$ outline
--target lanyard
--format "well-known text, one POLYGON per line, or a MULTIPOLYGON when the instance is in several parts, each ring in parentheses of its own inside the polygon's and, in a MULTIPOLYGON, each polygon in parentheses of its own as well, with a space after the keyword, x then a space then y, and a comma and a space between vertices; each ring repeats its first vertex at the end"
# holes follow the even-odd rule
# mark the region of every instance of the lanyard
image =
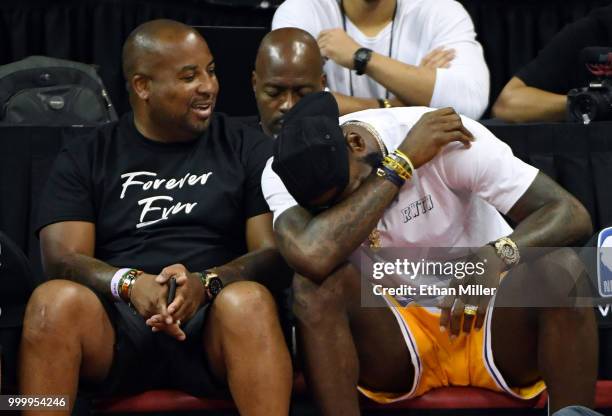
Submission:
MULTIPOLYGON (((396 0, 391 25, 391 30, 389 46, 388 57, 391 58, 392 51, 393 45, 394 31, 395 21, 397 10, 399 0, 396 0)), ((347 19, 344 8, 343 4, 343 0, 340 0, 340 9, 342 17, 343 23, 343 30, 347 33, 347 19)), ((352 79, 352 70, 348 68, 349 78, 349 82, 350 96, 354 96, 353 86, 352 79)), ((389 100, 389 91, 387 88, 385 91, 385 98, 389 100)))

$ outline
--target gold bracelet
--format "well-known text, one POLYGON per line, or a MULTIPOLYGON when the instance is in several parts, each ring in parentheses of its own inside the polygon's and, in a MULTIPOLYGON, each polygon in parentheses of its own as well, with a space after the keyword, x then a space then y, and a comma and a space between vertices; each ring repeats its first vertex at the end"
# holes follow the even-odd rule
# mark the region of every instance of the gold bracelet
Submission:
POLYGON ((410 179, 410 176, 407 170, 399 163, 395 160, 391 158, 389 156, 383 160, 383 166, 391 170, 397 174, 398 176, 404 180, 406 180, 410 179))
POLYGON ((402 167, 407 173, 411 178, 412 174, 411 164, 407 163, 405 159, 394 153, 389 153, 389 157, 402 166, 402 167))
POLYGON ((388 109, 386 108, 391 108, 392 106, 389 100, 385 98, 383 99, 377 99, 378 105, 379 103, 379 108, 383 108, 388 109))
POLYGON ((412 175, 414 171, 414 166, 411 161, 409 157, 404 153, 398 149, 397 149, 392 153, 401 159, 408 165, 407 169, 410 173, 412 175))
POLYGON ((408 180, 411 178, 411 174, 405 169, 403 165, 391 157, 389 155, 383 159, 382 165, 395 172, 398 176, 404 180, 408 180))
POLYGON ((133 285, 135 281, 143 272, 135 269, 131 269, 125 273, 122 277, 119 282, 119 292, 120 296, 125 302, 129 303, 131 298, 131 292, 133 285))

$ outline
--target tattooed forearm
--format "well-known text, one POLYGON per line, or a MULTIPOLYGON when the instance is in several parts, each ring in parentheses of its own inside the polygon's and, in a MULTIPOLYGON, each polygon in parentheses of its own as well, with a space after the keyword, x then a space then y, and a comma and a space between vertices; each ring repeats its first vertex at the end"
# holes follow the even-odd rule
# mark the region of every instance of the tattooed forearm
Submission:
POLYGON ((373 174, 351 195, 345 200, 314 217, 301 207, 295 207, 282 214, 277 221, 276 228, 279 249, 294 270, 316 281, 322 281, 358 247, 367 237, 398 193, 398 188, 388 181, 373 174))
POLYGON ((53 277, 62 277, 88 286, 99 292, 112 296, 110 292, 110 282, 117 268, 109 265, 97 259, 82 254, 74 253, 64 256, 55 268, 53 277))
POLYGON ((250 252, 226 264, 213 269, 220 277, 225 285, 235 281, 244 280, 251 280, 256 281, 271 289, 281 289, 289 286, 292 273, 284 260, 276 248, 266 248, 250 252))

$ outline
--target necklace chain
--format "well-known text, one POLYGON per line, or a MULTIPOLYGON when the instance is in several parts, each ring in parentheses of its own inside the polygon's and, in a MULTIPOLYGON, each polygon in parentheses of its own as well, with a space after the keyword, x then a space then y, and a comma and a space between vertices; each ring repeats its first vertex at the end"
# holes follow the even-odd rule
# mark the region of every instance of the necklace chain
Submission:
MULTIPOLYGON (((398 4, 399 0, 396 0, 391 22, 391 29, 389 46, 388 57, 391 58, 393 48, 394 32, 395 20, 397 12, 398 4)), ((347 33, 347 19, 343 3, 344 0, 340 0, 340 9, 342 17, 343 23, 343 30, 347 33)), ((349 84, 350 96, 354 96, 353 84, 352 79, 352 70, 348 68, 349 80, 349 84)), ((385 91, 385 99, 389 99, 389 91, 387 88, 385 91)))

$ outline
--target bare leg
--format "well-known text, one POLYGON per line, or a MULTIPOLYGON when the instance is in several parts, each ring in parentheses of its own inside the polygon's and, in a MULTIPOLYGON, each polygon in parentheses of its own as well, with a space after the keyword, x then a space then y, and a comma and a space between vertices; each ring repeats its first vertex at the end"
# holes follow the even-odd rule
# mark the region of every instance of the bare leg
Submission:
MULTIPOLYGON (((92 291, 84 286, 65 280, 53 280, 40 286, 33 292, 26 309, 20 353, 20 394, 45 395, 69 395, 70 410, 74 405, 80 376, 92 381, 102 381, 108 372, 112 363, 115 334, 108 317, 100 301, 92 291)), ((24 415, 69 415, 70 411, 49 412, 27 411, 24 415)))
POLYGON ((210 367, 218 380, 226 380, 241 415, 288 415, 293 376, 291 362, 279 321, 274 299, 265 287, 255 282, 236 282, 224 288, 215 300, 208 316, 204 333, 204 344, 210 367))
POLYGON ((375 390, 404 392, 410 389, 414 372, 408 351, 396 320, 388 308, 362 308, 360 304, 360 275, 357 269, 348 264, 338 269, 319 286, 297 274, 294 279, 294 310, 298 323, 301 345, 305 361, 305 375, 318 407, 323 415, 359 415, 358 394, 356 388, 358 381, 364 386, 375 390))
POLYGON ((513 296, 520 296, 520 292, 546 294, 546 306, 552 307, 495 308, 492 324, 492 346, 496 364, 508 382, 515 387, 530 385, 540 376, 545 380, 550 398, 551 413, 569 405, 593 406, 597 366, 597 333, 593 308, 576 308, 568 295, 583 270, 579 260, 570 250, 559 250, 552 254, 535 269, 537 275, 530 271, 516 273, 509 276, 510 280, 502 285, 499 292, 500 304, 509 304, 513 296))

